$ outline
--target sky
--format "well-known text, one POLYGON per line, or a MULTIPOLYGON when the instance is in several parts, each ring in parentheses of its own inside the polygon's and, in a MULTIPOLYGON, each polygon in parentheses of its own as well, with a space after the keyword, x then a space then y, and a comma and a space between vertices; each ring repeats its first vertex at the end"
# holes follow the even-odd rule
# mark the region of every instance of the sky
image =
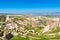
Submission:
POLYGON ((60 12, 60 0, 0 0, 0 13, 34 13, 47 12, 60 12))

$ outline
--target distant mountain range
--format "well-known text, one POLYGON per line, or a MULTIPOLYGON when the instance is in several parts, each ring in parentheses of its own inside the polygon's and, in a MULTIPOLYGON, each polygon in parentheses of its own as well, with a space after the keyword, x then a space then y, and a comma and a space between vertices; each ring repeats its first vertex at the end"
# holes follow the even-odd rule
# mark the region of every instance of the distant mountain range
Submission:
POLYGON ((60 15, 60 12, 42 12, 40 13, 0 13, 1 14, 20 14, 31 15, 60 15))
MULTIPOLYGON (((35 15, 60 15, 60 12, 44 12, 46 13, 42 12, 44 13, 34 13, 35 15)), ((33 13, 32 13, 32 14, 33 14, 33 13)))

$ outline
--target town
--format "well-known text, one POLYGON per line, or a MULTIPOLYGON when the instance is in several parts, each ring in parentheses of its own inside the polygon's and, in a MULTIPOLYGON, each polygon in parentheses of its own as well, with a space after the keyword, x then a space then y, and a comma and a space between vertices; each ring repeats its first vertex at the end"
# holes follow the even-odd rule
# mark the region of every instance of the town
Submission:
POLYGON ((10 14, 0 14, 0 40, 60 40, 60 17, 49 17, 41 15, 40 16, 26 15, 22 15, 18 14, 20 15, 16 14, 18 15, 12 14, 8 15, 10 14))

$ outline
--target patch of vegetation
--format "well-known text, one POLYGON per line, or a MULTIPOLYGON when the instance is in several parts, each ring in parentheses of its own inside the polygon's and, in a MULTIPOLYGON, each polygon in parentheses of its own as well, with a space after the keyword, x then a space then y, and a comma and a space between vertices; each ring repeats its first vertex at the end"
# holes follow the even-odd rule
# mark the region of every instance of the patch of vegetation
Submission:
POLYGON ((11 39, 12 40, 29 40, 29 38, 27 37, 25 38, 20 36, 16 36, 11 39))

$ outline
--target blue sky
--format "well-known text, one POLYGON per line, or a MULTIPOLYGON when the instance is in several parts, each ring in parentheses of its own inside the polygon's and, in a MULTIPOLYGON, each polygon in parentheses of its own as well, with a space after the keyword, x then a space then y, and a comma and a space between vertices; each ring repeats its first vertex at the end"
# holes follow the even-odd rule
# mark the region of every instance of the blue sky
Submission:
POLYGON ((36 12, 34 13, 45 12, 60 12, 60 0, 0 0, 0 13, 33 13, 36 12))

